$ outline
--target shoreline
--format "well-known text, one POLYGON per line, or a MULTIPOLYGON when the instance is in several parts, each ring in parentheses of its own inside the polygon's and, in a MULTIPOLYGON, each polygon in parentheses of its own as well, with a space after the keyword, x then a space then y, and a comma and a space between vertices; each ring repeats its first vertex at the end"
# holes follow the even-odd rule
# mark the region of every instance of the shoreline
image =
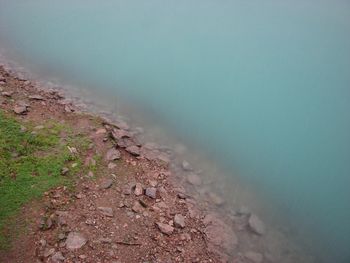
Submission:
MULTIPOLYGON (((177 165, 177 169, 184 170, 178 175, 170 172, 169 168, 171 161, 172 150, 153 143, 146 143, 142 145, 137 141, 136 137, 140 130, 133 131, 125 121, 121 120, 112 121, 105 118, 100 120, 100 127, 95 127, 96 131, 103 128, 109 136, 108 141, 113 142, 117 150, 122 152, 122 156, 127 155, 126 161, 130 166, 150 165, 157 169, 160 162, 166 165, 166 172, 172 175, 165 178, 171 193, 169 198, 176 200, 187 209, 184 212, 186 221, 194 222, 194 228, 188 229, 191 235, 199 235, 205 244, 204 248, 205 254, 213 255, 196 261, 192 257, 178 261, 174 255, 175 262, 278 262, 284 258, 284 262, 293 262, 294 258, 289 259, 274 255, 276 251, 269 251, 267 247, 264 230, 254 230, 257 222, 257 228, 265 228, 261 220, 254 214, 244 207, 239 211, 235 211, 229 208, 222 208, 225 202, 221 197, 207 189, 203 184, 201 176, 195 173, 189 163, 185 161, 177 165), (209 204, 203 205, 203 200, 197 200, 203 196, 209 204), (126 147, 131 147, 127 152, 126 147)), ((46 100, 35 100, 31 104, 27 115, 31 115, 31 107, 42 108, 48 108, 47 102, 55 108, 59 108, 61 119, 71 115, 75 116, 84 115, 86 119, 97 118, 99 114, 92 113, 86 108, 81 111, 76 105, 83 105, 77 101, 65 98, 61 91, 33 83, 23 75, 19 75, 1 70, 2 74, 7 76, 3 88, 18 89, 10 97, 10 101, 14 98, 18 100, 16 94, 24 91, 29 94, 35 95, 39 94, 46 100), (7 88, 8 78, 14 81, 15 86, 7 88)), ((154 178, 149 175, 143 178, 142 186, 147 186, 154 178)), ((169 220, 168 225, 174 224, 174 215, 170 214, 165 221, 169 220)), ((166 205, 164 210, 172 210, 176 208, 176 204, 166 205)), ((153 224, 153 231, 159 233, 159 227, 153 224)), ((133 205, 129 204, 126 209, 136 214, 132 209, 133 205)), ((118 186, 119 194, 123 195, 121 190, 124 186, 118 186)), ((181 249, 174 254, 184 254, 181 249)), ((10 113, 14 108, 6 108, 10 113)), ((74 198, 77 203, 82 200, 74 198)), ((17 101, 12 101, 11 107, 17 101)), ((114 262, 109 260, 100 262, 114 262)), ((91 189, 98 190, 96 186, 91 189)), ((158 202, 163 203, 162 198, 158 202)), ((81 262, 89 262, 85 259, 81 262)), ((183 242, 193 242, 188 240, 183 242)))

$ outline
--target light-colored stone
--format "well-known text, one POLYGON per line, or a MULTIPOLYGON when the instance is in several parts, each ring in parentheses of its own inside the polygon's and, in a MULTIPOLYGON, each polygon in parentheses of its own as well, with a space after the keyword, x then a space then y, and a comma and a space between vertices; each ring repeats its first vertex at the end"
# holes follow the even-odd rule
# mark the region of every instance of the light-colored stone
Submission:
POLYGON ((192 171, 193 169, 189 162, 185 161, 182 162, 182 167, 184 171, 192 171))
POLYGON ((63 252, 57 252, 51 257, 51 261, 54 263, 59 263, 64 261, 65 259, 65 258, 62 253, 63 252))
POLYGON ((142 205, 141 205, 139 201, 135 201, 132 208, 132 211, 136 213, 142 213, 144 209, 142 205))
POLYGON ((135 185, 134 194, 137 196, 139 196, 143 194, 143 188, 141 184, 140 183, 136 183, 135 185))
POLYGON ((216 194, 212 192, 211 192, 207 195, 209 195, 210 201, 214 204, 218 206, 220 206, 224 204, 224 200, 219 196, 216 194))
POLYGON ((98 209, 100 212, 102 214, 108 217, 113 217, 113 209, 109 207, 98 207, 98 209))
POLYGON ((19 115, 24 114, 27 112, 27 106, 23 105, 15 105, 14 110, 15 113, 19 115))
POLYGON ((29 99, 34 100, 44 100, 44 97, 40 95, 36 94, 37 95, 32 95, 28 96, 29 99))
POLYGON ((159 229, 163 234, 170 235, 173 233, 174 229, 173 227, 167 224, 162 223, 158 222, 156 224, 159 229))
POLYGON ((249 226, 251 230, 255 233, 259 235, 261 235, 265 234, 265 226, 263 222, 254 214, 251 214, 248 221, 249 226))
POLYGON ((70 250, 80 249, 82 247, 87 243, 87 238, 82 234, 78 232, 70 232, 66 240, 66 248, 70 250))
POLYGON ((184 216, 183 216, 180 214, 176 214, 174 217, 174 225, 179 228, 184 228, 185 226, 185 220, 184 216))

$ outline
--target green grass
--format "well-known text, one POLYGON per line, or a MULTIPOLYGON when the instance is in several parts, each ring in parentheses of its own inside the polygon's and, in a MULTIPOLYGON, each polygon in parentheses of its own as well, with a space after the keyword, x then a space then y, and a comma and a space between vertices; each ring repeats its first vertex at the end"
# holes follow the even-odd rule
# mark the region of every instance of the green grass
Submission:
MULTIPOLYGON (((29 128, 26 132, 21 131, 21 124, 12 117, 0 111, 0 249, 5 249, 9 247, 10 239, 10 234, 5 231, 11 223, 10 218, 14 217, 20 210, 23 205, 36 198, 40 198, 44 192, 53 187, 64 184, 71 185, 71 179, 61 175, 61 169, 69 162, 75 162, 80 163, 78 157, 71 154, 66 146, 60 139, 59 135, 62 130, 68 128, 61 124, 46 124, 44 129, 38 130, 33 134, 29 128)), ((69 137, 66 141, 71 146, 80 146, 85 148, 87 143, 81 136, 75 142, 74 137, 69 137)), ((27 124, 27 127, 31 127, 31 124, 27 124)), ((74 173, 74 170, 69 173, 74 173)))

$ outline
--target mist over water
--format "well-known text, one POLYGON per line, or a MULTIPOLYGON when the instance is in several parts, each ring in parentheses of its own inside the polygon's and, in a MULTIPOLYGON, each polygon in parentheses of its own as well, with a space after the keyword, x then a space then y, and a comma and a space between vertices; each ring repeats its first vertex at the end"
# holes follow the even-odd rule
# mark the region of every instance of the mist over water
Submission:
POLYGON ((151 0, 146 1, 48 0, 24 0, 10 1, 0 0, 0 44, 18 56, 35 70, 44 74, 63 77, 69 82, 87 84, 101 92, 120 95, 140 104, 163 125, 185 140, 193 142, 222 166, 239 174, 240 179, 254 186, 273 204, 277 215, 284 215, 315 247, 313 253, 325 262, 350 262, 350 92, 350 2, 341 0, 329 1, 226 0, 210 1, 181 0, 177 1, 151 0))

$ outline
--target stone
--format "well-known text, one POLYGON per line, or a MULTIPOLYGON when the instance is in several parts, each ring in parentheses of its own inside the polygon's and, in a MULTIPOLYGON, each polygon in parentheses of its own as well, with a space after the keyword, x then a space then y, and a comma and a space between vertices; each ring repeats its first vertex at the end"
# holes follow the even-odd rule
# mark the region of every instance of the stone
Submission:
POLYGON ((180 235, 180 240, 183 241, 190 241, 191 239, 191 235, 188 233, 184 233, 180 235))
POLYGON ((113 180, 111 179, 107 179, 105 180, 100 184, 100 188, 102 189, 106 189, 110 188, 113 184, 113 180))
POLYGON ((61 170, 61 175, 67 175, 69 171, 70 170, 66 167, 63 167, 61 170))
POLYGON ((157 189, 154 187, 149 187, 151 188, 146 188, 145 195, 151 198, 156 199, 157 193, 157 189))
POLYGON ((184 216, 183 216, 180 214, 176 214, 174 217, 174 223, 175 227, 182 228, 186 227, 185 226, 185 220, 184 216))
POLYGON ((170 225, 158 222, 156 224, 158 228, 163 234, 170 235, 173 233, 174 229, 174 227, 170 226, 170 225))
POLYGON ((32 95, 28 96, 29 99, 34 100, 44 100, 44 97, 40 95, 36 94, 38 95, 32 95))
POLYGON ((57 252, 51 257, 51 261, 54 263, 57 263, 62 262, 66 259, 65 258, 62 253, 63 252, 57 252))
POLYGON ((245 258, 249 260, 252 263, 261 263, 263 260, 263 256, 262 254, 251 251, 244 253, 245 258))
POLYGON ((12 97, 13 93, 14 92, 2 92, 2 94, 1 92, 2 96, 6 97, 10 97, 8 98, 12 97))
POLYGON ((136 213, 142 213, 144 209, 142 205, 141 205, 139 201, 135 201, 132 208, 132 211, 136 213))
POLYGON ((197 186, 198 186, 202 184, 202 180, 201 179, 197 174, 192 173, 187 176, 187 181, 191 184, 197 186))
POLYGON ((107 130, 104 128, 99 128, 101 129, 97 129, 95 133, 96 135, 103 134, 107 133, 107 130))
POLYGON ((224 204, 224 200, 216 194, 212 192, 211 192, 208 194, 211 202, 215 205, 220 206, 224 204))
POLYGON ((113 169, 117 167, 117 165, 115 163, 111 162, 109 163, 108 164, 108 169, 113 169))
POLYGON ((107 161, 113 161, 121 158, 121 154, 120 151, 116 150, 118 149, 112 148, 111 149, 107 151, 106 156, 107 161))
POLYGON ((79 249, 84 246, 87 242, 88 241, 82 233, 76 232, 70 232, 66 240, 66 248, 70 250, 74 250, 79 249))
POLYGON ((251 214, 248 221, 249 226, 251 230, 255 233, 259 235, 261 235, 265 234, 265 226, 263 222, 254 214, 251 214))
POLYGON ((14 110, 15 113, 19 115, 25 114, 27 111, 27 106, 23 105, 15 105, 14 110))
POLYGON ((48 257, 52 255, 53 253, 54 255, 55 249, 53 248, 46 248, 44 251, 44 257, 48 257))
POLYGON ((102 214, 108 217, 113 217, 113 209, 109 207, 98 207, 98 209, 100 212, 102 214))
POLYGON ((182 169, 185 171, 192 171, 193 169, 189 162, 185 161, 183 161, 182 164, 182 169))
POLYGON ((125 149, 126 151, 135 156, 139 156, 140 154, 140 148, 138 146, 134 145, 132 146, 130 146, 125 149))
POLYGON ((139 196, 143 194, 143 188, 141 184, 140 183, 136 183, 135 187, 134 188, 134 194, 137 196, 139 196))

